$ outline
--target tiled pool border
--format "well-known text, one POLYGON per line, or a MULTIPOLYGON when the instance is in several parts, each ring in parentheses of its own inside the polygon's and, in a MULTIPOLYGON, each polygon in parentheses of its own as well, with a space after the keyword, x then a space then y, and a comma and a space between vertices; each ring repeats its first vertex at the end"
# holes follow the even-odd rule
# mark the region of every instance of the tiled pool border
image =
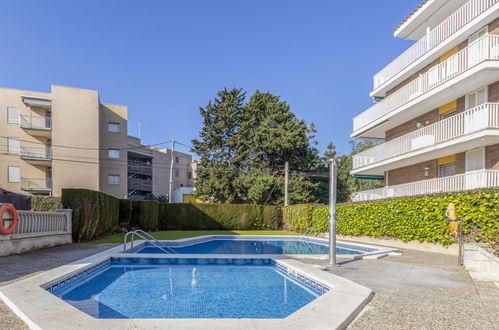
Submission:
MULTIPOLYGON (((320 328, 345 328, 372 298, 373 292, 368 288, 300 261, 284 255, 277 256, 263 255, 231 255, 230 259, 272 259, 282 271, 286 270, 292 276, 316 286, 322 285, 324 294, 294 313, 283 319, 96 319, 68 304, 48 291, 61 283, 69 284, 81 274, 100 271, 111 258, 137 258, 137 254, 123 253, 123 246, 118 246, 70 264, 55 268, 0 288, 0 297, 31 329, 61 328, 104 329, 180 327, 196 329, 218 329, 222 327, 237 329, 295 327, 306 328, 312 324, 320 328)), ((197 258, 201 259, 218 258, 227 259, 227 255, 187 255, 141 254, 139 258, 167 258, 174 259, 197 258)))

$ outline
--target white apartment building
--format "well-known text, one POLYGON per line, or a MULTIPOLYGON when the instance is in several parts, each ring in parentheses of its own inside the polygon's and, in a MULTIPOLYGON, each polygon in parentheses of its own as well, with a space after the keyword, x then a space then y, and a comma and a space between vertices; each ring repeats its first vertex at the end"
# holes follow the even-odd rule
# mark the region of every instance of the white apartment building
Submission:
POLYGON ((351 198, 355 201, 360 201, 499 186, 499 0, 426 0, 403 21, 394 31, 394 37, 415 40, 414 44, 374 76, 374 88, 370 95, 376 103, 353 119, 352 138, 380 141, 380 144, 353 157, 352 176, 360 178, 364 177, 385 178, 385 188, 359 192, 351 198))

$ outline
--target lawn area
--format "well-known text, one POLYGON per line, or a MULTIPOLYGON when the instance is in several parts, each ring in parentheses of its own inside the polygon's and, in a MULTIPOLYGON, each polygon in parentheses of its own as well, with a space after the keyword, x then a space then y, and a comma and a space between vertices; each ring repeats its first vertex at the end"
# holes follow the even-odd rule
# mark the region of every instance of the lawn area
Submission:
MULTIPOLYGON (((236 230, 232 231, 228 230, 224 231, 219 231, 213 230, 211 231, 160 231, 150 232, 151 235, 160 240, 173 240, 192 237, 207 235, 300 235, 302 234, 290 231, 254 230, 236 230)), ((99 239, 88 242, 90 243, 123 243, 125 233, 118 233, 120 234, 115 234, 99 239)), ((137 240, 141 238, 136 238, 137 240)))

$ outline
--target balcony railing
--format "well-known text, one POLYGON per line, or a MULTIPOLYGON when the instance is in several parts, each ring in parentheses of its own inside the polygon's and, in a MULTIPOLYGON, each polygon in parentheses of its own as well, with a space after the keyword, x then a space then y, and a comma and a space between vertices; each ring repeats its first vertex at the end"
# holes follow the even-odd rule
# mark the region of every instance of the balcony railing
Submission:
POLYGON ((458 191, 473 189, 493 187, 499 186, 499 171, 489 170, 479 170, 477 171, 469 172, 462 174, 416 182, 377 189, 364 191, 355 193, 351 200, 356 202, 396 197, 411 196, 415 195, 439 193, 458 191))
POLYGON ((378 88, 424 55, 439 45, 444 41, 495 4, 499 1, 499 0, 471 0, 438 25, 425 36, 414 44, 398 57, 374 76, 374 89, 378 88))
POLYGON ((151 191, 152 191, 152 181, 134 178, 129 178, 128 181, 128 189, 131 190, 151 191))
POLYGON ((52 190, 52 183, 50 178, 21 178, 21 189, 25 191, 32 191, 36 192, 37 191, 41 192, 50 191, 52 190))
POLYGON ((397 156, 431 146, 484 129, 491 128, 499 128, 499 103, 486 103, 466 111, 440 121, 384 143, 362 152, 353 156, 353 161, 352 168, 356 169, 397 156))
POLYGON ((29 129, 52 130, 52 122, 51 117, 40 116, 26 115, 20 115, 20 125, 22 128, 29 129))
POLYGON ((52 159, 52 151, 51 147, 25 147, 21 146, 21 150, 20 154, 22 159, 29 160, 43 160, 47 161, 52 159))
POLYGON ((429 70, 403 87, 399 89, 354 118, 353 122, 355 131, 363 127, 422 95, 457 76, 476 65, 486 60, 499 60, 499 35, 487 35, 479 39, 441 63, 433 67, 429 70))
POLYGON ((152 175, 152 165, 144 164, 136 162, 128 162, 128 172, 133 173, 141 174, 146 175, 152 175))

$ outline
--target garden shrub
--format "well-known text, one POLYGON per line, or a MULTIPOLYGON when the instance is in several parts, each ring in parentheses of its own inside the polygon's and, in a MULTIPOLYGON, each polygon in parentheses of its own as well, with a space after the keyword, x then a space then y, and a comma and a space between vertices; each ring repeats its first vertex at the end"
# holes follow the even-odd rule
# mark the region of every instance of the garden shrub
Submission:
POLYGON ((62 204, 61 197, 44 196, 38 195, 34 195, 32 196, 31 197, 31 206, 32 210, 37 211, 56 211, 57 209, 61 209, 63 208, 62 204))
MULTIPOLYGON (((337 206, 337 234, 359 236, 364 235, 378 237, 399 239, 405 241, 416 240, 423 242, 439 243, 446 246, 456 241, 450 234, 449 226, 445 214, 447 206, 450 202, 455 203, 458 216, 463 218, 463 232, 467 240, 480 241, 492 243, 499 241, 499 191, 487 191, 479 190, 445 194, 419 196, 408 198, 372 201, 368 202, 343 204, 337 206)), ((302 231, 311 225, 323 232, 327 231, 329 226, 329 210, 327 206, 309 205, 293 205, 284 209, 284 227, 293 230, 302 231)))
POLYGON ((132 200, 128 199, 120 199, 119 202, 119 225, 123 227, 127 227, 130 225, 132 214, 132 200))
POLYGON ((131 217, 130 226, 136 229, 140 229, 146 231, 153 231, 157 229, 158 225, 158 203, 154 201, 149 201, 145 200, 141 201, 135 201, 135 200, 131 202, 132 209, 131 210, 131 217))
POLYGON ((72 227, 73 239, 78 242, 86 241, 98 238, 114 232, 118 226, 119 214, 119 200, 112 196, 100 192, 84 189, 62 189, 62 207, 73 210, 72 219, 72 227))
POLYGON ((250 205, 226 204, 167 204, 161 203, 160 208, 159 229, 164 230, 250 230, 267 229, 282 229, 282 223, 281 208, 274 206, 250 205))

